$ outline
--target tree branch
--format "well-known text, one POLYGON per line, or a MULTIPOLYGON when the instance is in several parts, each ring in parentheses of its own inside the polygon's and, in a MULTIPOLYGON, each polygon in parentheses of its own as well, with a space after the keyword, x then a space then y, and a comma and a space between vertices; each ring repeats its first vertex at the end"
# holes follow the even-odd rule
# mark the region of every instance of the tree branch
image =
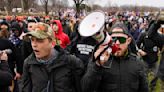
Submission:
POLYGON ((85 0, 82 0, 78 3, 80 4, 85 0))
POLYGON ((73 0, 76 5, 77 3, 77 1, 75 0, 73 0))

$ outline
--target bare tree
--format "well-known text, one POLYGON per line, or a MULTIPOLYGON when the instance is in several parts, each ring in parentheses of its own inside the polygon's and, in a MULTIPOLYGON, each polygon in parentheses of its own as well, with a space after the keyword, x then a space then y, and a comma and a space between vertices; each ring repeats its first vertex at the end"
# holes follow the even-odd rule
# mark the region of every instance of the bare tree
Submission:
POLYGON ((13 7, 14 7, 14 2, 16 1, 12 0, 4 0, 5 5, 4 6, 4 7, 8 13, 9 14, 10 14, 13 7))
POLYGON ((111 2, 112 1, 108 0, 105 6, 106 7, 110 8, 112 5, 111 6, 111 2))
POLYGON ((34 0, 23 0, 23 2, 22 9, 23 7, 26 12, 29 8, 33 7, 34 3, 34 0))
POLYGON ((61 0, 61 5, 65 7, 68 7, 69 2, 66 0, 61 0))
POLYGON ((11 8, 12 0, 4 0, 6 8, 7 8, 7 11, 11 11, 11 8))
POLYGON ((48 4, 49 0, 40 0, 40 1, 44 7, 45 11, 45 13, 47 16, 49 12, 48 9, 48 4))
POLYGON ((0 5, 0 10, 4 10, 5 5, 5 1, 3 0, 0 2, 1 7, 0 5))
POLYGON ((92 7, 93 10, 102 9, 102 7, 101 6, 97 4, 93 4, 92 7))
POLYGON ((11 4, 12 6, 10 7, 15 8, 21 8, 22 7, 21 4, 20 0, 9 0, 12 1, 11 4))
POLYGON ((84 3, 91 7, 94 5, 95 0, 86 0, 86 3, 84 3))
POLYGON ((66 0, 53 0, 51 1, 52 3, 53 8, 57 9, 55 10, 60 10, 61 8, 68 7, 68 1, 66 0))
POLYGON ((80 11, 80 7, 82 3, 84 0, 73 0, 75 4, 77 13, 77 16, 79 16, 80 11))

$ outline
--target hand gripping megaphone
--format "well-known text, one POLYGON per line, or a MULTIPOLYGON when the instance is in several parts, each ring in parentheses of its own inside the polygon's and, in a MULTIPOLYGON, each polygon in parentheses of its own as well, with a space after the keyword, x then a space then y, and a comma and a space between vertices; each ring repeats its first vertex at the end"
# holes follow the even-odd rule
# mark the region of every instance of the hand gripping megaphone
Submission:
POLYGON ((106 17, 104 12, 98 11, 94 12, 93 12, 86 16, 81 22, 79 26, 79 34, 82 36, 87 37, 91 36, 98 41, 100 45, 107 46, 109 47, 107 49, 108 53, 114 53, 118 50, 118 46, 114 43, 113 42, 112 37, 107 33, 109 32, 104 32, 105 26, 106 17))

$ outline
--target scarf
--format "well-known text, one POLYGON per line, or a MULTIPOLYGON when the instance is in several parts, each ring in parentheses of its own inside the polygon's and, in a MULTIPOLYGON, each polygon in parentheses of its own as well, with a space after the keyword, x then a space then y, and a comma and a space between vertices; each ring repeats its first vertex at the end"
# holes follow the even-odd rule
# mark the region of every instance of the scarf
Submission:
POLYGON ((17 38, 14 33, 12 33, 9 38, 10 42, 11 42, 16 46, 18 46, 20 43, 21 41, 18 36, 17 38))
POLYGON ((51 52, 51 54, 50 58, 46 60, 38 59, 36 60, 40 63, 45 64, 49 64, 53 63, 53 60, 57 58, 58 54, 58 53, 54 48, 51 52))

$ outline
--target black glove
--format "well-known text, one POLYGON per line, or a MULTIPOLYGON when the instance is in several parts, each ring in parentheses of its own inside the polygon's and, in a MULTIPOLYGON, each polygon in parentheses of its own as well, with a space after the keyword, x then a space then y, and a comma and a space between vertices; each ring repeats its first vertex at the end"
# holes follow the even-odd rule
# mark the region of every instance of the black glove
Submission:
POLYGON ((158 19, 157 24, 162 25, 160 24, 164 24, 164 20, 159 20, 158 19))

